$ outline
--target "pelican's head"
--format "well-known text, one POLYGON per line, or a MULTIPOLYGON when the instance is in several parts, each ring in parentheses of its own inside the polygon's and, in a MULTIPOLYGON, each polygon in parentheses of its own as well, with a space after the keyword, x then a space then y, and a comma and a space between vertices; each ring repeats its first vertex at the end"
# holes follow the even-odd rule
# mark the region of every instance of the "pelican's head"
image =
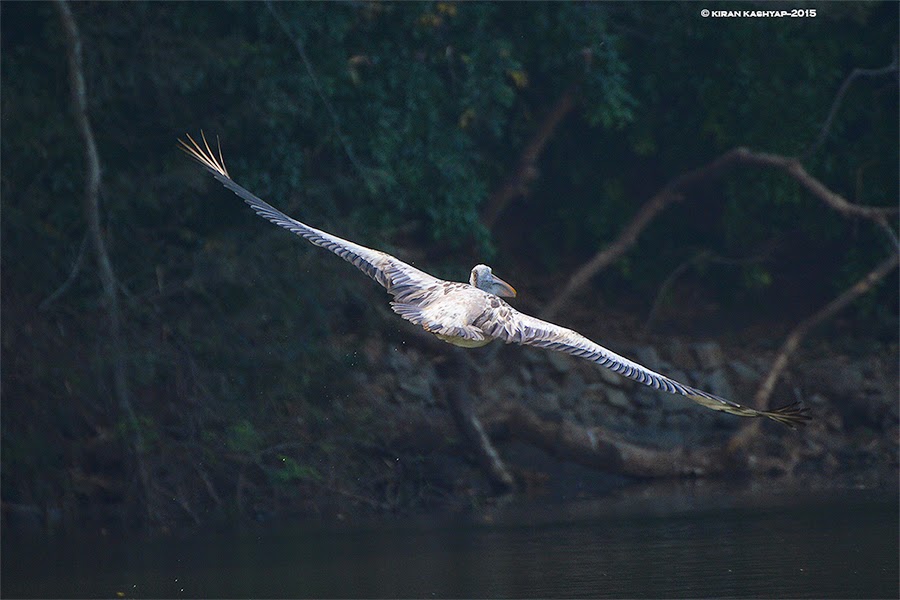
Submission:
POLYGON ((498 277, 493 274, 491 268, 482 264, 478 264, 472 269, 469 283, 473 286, 486 292, 503 297, 515 297, 517 293, 513 287, 498 277))

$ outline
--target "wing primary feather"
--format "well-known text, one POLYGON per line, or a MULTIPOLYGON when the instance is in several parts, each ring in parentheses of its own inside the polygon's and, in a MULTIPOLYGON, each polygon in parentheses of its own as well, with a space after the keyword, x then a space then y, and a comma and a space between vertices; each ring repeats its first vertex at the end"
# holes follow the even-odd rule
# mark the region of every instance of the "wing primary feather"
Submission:
POLYGON ((808 410, 802 406, 792 405, 772 410, 758 410, 681 383, 651 370, 611 351, 572 330, 524 314, 510 307, 510 317, 501 317, 497 311, 490 312, 479 325, 492 336, 510 342, 541 347, 548 350, 564 352, 591 361, 652 388, 683 396, 708 408, 744 417, 765 417, 793 428, 809 420, 808 410))
POLYGON ((385 253, 364 247, 309 226, 286 215, 235 182, 226 169, 221 147, 217 139, 218 155, 212 151, 204 134, 201 130, 202 145, 186 134, 188 142, 178 140, 181 149, 210 172, 219 182, 243 200, 260 216, 330 251, 355 266, 384 287, 396 298, 391 308, 401 316, 434 332, 446 331, 473 339, 484 339, 482 332, 510 343, 538 346, 549 350, 565 352, 591 361, 651 387, 682 395, 708 408, 746 417, 765 417, 794 428, 810 420, 808 408, 796 403, 771 410, 757 410, 677 382, 614 353, 575 332, 524 314, 506 306, 510 312, 501 318, 498 311, 488 311, 474 327, 448 327, 427 320, 416 305, 427 301, 435 285, 441 281, 385 253))
POLYGON ((414 289, 405 288, 398 293, 394 288, 396 282, 402 276, 405 281, 414 282, 414 288, 425 287, 439 280, 386 253, 359 245, 310 226, 286 215, 234 181, 230 176, 225 166, 220 144, 218 144, 218 156, 212 150, 202 131, 201 134, 202 145, 187 133, 187 141, 178 140, 181 149, 210 172, 216 180, 239 197, 254 210, 256 214, 302 237, 315 245, 325 248, 358 268, 385 288, 399 300, 405 300, 414 289))

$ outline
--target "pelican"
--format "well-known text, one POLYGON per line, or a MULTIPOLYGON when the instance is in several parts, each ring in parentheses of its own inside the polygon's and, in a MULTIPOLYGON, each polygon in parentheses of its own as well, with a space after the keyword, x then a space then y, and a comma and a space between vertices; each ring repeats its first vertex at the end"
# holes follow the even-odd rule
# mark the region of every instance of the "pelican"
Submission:
POLYGON ((286 215, 235 182, 226 169, 220 146, 215 154, 201 133, 202 146, 187 134, 188 143, 178 139, 181 149, 203 166, 221 183, 244 201, 260 216, 332 252, 358 268, 386 289, 393 299, 390 304, 395 313, 448 343, 465 348, 481 347, 495 340, 564 352, 593 362, 645 385, 674 394, 679 394, 707 408, 744 417, 765 417, 794 428, 808 420, 807 409, 796 403, 769 411, 757 410, 675 381, 613 352, 574 331, 519 312, 501 298, 516 296, 516 289, 492 273, 490 266, 479 264, 472 269, 468 283, 445 281, 432 276, 386 253, 365 247, 312 227, 286 215))

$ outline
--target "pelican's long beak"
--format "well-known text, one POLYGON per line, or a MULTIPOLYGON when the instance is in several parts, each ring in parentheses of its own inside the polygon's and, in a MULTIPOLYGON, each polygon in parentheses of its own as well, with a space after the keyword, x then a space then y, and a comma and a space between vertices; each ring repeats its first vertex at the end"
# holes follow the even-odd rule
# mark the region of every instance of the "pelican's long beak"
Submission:
POLYGON ((492 274, 491 279, 490 293, 502 297, 516 297, 517 293, 515 289, 509 284, 498 277, 492 274))

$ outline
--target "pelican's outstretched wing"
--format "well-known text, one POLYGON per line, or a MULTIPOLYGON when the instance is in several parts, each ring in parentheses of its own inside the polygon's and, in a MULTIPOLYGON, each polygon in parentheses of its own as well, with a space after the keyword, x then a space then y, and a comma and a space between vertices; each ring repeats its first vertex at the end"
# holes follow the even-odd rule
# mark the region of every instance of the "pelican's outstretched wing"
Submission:
POLYGON ((232 180, 226 169, 220 148, 217 156, 210 148, 205 138, 201 133, 203 145, 198 144, 191 136, 187 136, 189 143, 179 140, 180 145, 185 152, 211 172, 214 177, 248 204, 257 214, 321 247, 331 251, 358 268, 381 285, 400 302, 414 305, 422 301, 433 291, 438 291, 443 281, 413 267, 386 253, 365 247, 309 226, 286 215, 244 188, 232 180))
POLYGON ((760 411, 683 384, 653 371, 605 348, 574 331, 524 314, 504 304, 500 308, 487 311, 476 325, 492 337, 506 341, 560 351, 595 362, 618 373, 648 386, 684 396, 708 408, 744 417, 757 417, 764 416, 792 427, 809 420, 806 409, 795 404, 770 411, 760 411))

